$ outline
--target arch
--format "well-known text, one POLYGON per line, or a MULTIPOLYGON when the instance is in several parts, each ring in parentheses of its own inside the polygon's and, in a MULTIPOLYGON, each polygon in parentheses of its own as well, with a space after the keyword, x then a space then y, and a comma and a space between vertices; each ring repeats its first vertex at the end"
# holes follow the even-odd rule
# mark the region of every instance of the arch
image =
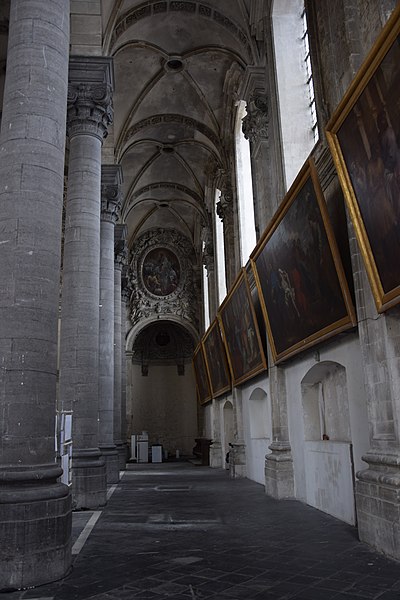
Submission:
MULTIPOLYGON (((158 319, 153 316, 142 319, 130 329, 126 336, 125 350, 128 352, 132 352, 133 345, 135 340, 141 331, 158 320, 158 319)), ((194 345, 197 345, 199 338, 199 333, 192 324, 181 317, 169 314, 162 314, 162 320, 166 321, 170 321, 181 326, 193 337, 194 345)))
POLYGON ((229 443, 232 443, 234 440, 234 414, 233 405, 230 400, 226 400, 223 406, 222 410, 223 430, 223 439, 222 443, 223 447, 223 451, 224 457, 230 449, 229 443))
POLYGON ((265 456, 269 452, 268 448, 272 441, 272 421, 270 397, 262 387, 256 387, 251 393, 248 399, 244 404, 244 419, 245 431, 246 453, 246 470, 248 478, 263 485, 265 484, 265 456))

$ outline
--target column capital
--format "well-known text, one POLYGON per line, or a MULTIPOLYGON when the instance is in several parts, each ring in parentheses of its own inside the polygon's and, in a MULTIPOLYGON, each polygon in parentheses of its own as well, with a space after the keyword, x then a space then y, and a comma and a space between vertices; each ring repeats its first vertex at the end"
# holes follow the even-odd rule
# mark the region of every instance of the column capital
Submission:
POLYGON ((220 201, 216 204, 216 210, 217 214, 224 224, 233 214, 233 192, 232 187, 229 183, 225 183, 222 187, 220 201))
POLYGON ((101 174, 101 220, 116 224, 120 214, 122 199, 121 187, 122 181, 122 167, 119 165, 102 165, 101 174))
POLYGON ((267 140, 268 138, 268 132, 269 118, 267 97, 262 94, 256 93, 251 96, 249 101, 246 106, 247 114, 242 121, 242 130, 245 137, 247 139, 252 143, 254 143, 262 139, 267 140))
POLYGON ((112 59, 107 57, 86 57, 72 56, 70 59, 68 89, 67 124, 67 133, 70 138, 80 134, 93 135, 102 141, 107 135, 107 126, 113 122, 112 96, 114 85, 112 63, 112 59))

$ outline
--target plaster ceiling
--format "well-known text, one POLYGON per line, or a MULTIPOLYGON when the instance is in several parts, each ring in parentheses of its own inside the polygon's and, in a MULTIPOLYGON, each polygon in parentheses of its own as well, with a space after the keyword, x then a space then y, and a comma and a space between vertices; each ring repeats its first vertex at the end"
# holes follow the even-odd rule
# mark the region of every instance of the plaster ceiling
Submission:
POLYGON ((177 229, 191 240, 198 255, 200 254, 200 231, 208 218, 205 202, 209 169, 226 168, 226 81, 233 69, 242 74, 246 66, 253 63, 255 50, 250 41, 248 8, 244 0, 182 1, 103 0, 104 53, 114 57, 115 79, 113 136, 116 148, 116 160, 123 166, 124 182, 124 203, 122 216, 128 226, 129 245, 147 229, 159 226, 177 229))

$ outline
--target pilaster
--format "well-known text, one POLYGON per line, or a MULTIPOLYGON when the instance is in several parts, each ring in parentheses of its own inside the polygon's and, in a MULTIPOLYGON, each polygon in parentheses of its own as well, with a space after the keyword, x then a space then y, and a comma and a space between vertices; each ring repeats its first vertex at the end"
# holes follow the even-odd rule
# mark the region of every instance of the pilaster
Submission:
POLYGON ((265 93, 258 91, 254 91, 246 105, 247 114, 242 121, 242 130, 245 138, 249 140, 252 171, 254 202, 254 209, 257 238, 258 239, 267 226, 270 216, 265 199, 270 192, 271 184, 271 170, 265 167, 269 162, 269 142, 268 138, 269 130, 269 115, 268 102, 265 93))

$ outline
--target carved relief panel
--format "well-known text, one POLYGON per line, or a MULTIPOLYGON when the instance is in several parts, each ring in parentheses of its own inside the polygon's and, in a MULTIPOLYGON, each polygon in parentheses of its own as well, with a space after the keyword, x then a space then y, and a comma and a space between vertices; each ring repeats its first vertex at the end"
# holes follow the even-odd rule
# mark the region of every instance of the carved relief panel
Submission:
POLYGON ((174 230, 156 228, 147 231, 138 239, 132 250, 130 269, 130 278, 132 286, 132 293, 130 301, 131 317, 133 326, 141 319, 152 317, 162 317, 170 315, 181 317, 183 321, 189 321, 198 331, 200 308, 200 279, 192 244, 186 237, 174 230))

